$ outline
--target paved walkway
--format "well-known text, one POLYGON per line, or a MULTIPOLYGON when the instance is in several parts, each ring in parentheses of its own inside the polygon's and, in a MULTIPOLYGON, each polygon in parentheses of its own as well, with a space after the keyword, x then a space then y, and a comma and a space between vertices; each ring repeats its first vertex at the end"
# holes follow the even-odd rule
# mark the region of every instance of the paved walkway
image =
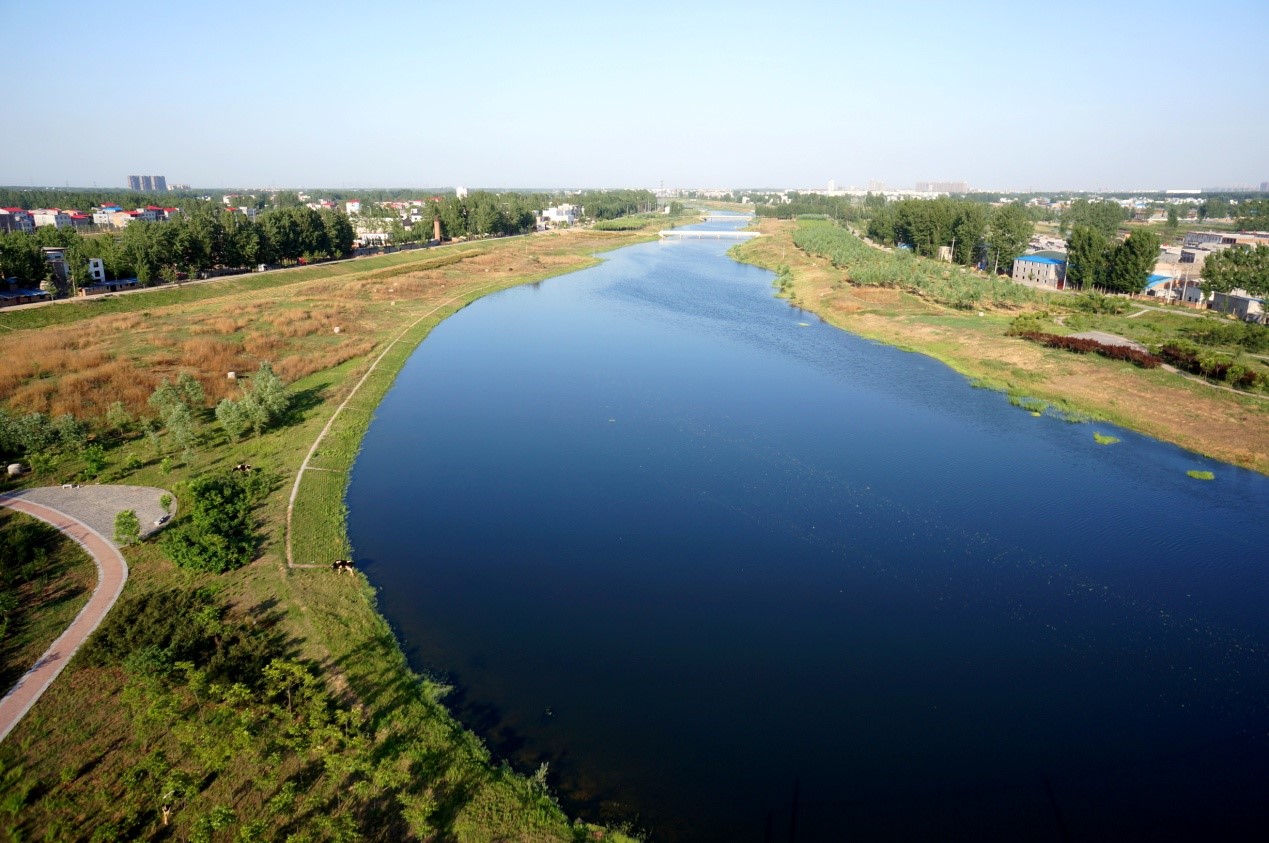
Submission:
POLYGON ((98 571, 98 584, 87 603, 68 627, 0 701, 0 742, 10 733, 65 667, 85 640, 97 628, 118 599, 128 578, 127 564, 117 548, 97 527, 108 517, 109 534, 113 534, 113 521, 116 513, 124 509, 136 509, 145 533, 153 532, 162 513, 158 500, 165 490, 148 487, 124 486, 89 486, 76 488, 46 487, 0 494, 0 505, 45 521, 78 543, 95 561, 98 571))

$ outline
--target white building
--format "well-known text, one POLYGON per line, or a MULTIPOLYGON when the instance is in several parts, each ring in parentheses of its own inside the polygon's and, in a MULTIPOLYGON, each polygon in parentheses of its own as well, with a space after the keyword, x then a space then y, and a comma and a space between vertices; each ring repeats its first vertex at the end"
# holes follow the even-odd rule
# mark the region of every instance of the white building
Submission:
POLYGON ((582 209, 569 203, 544 209, 540 214, 540 220, 550 225, 564 225, 569 226, 574 225, 581 214, 582 209))
POLYGON ((468 192, 467 188, 458 185, 455 189, 456 198, 460 199, 464 199, 468 196, 468 192))
POLYGON ((69 214, 58 209, 36 209, 31 211, 31 217, 36 227, 52 225, 57 228, 62 228, 71 227, 72 223, 71 218, 69 214))
POLYGON ((359 214, 361 211, 361 202, 358 200, 348 200, 345 205, 347 214, 359 214))

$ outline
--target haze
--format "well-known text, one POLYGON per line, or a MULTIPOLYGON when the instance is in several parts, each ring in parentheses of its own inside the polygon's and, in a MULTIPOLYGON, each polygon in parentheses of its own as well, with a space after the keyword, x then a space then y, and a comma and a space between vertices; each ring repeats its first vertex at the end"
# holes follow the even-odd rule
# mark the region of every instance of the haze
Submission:
POLYGON ((844 187, 878 180, 908 188, 917 180, 963 180, 976 187, 1019 190, 1172 188, 1259 184, 1269 178, 1267 101, 1269 5, 1262 1, 1047 3, 686 3, 649 0, 635 4, 417 3, 19 3, 2 0, 0 18, 11 75, 0 108, 10 141, 0 166, 0 184, 121 187, 130 173, 154 173, 197 186, 721 186, 844 187))

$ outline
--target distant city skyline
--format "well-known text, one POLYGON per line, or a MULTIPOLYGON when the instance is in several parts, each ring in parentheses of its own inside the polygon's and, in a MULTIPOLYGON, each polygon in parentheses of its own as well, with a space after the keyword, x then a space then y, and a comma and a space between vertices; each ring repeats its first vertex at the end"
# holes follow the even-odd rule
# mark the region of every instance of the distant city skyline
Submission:
POLYGON ((91 61, 53 54, 45 38, 11 38, 6 57, 42 72, 7 88, 0 110, 5 125, 23 128, 30 142, 0 162, 0 184, 124 188, 129 172, 164 172, 190 185, 352 188, 467 185, 513 188, 704 186, 866 187, 871 179, 906 189, 920 181, 961 182, 986 191, 1119 191, 1259 184, 1269 179, 1269 109, 1252 80, 1269 78, 1269 54, 1261 44, 1269 16, 1264 0, 1212 0, 1196 19, 1193 5, 1170 1, 1103 4, 1078 0, 1054 8, 981 0, 907 3, 901 15, 869 3, 644 3, 631 7, 389 3, 371 15, 352 15, 336 2, 171 4, 148 0, 105 5, 73 0, 67 4, 0 4, 0 27, 9 32, 57 31, 62 43, 121 45, 142 25, 163 55, 115 56, 109 74, 91 61))

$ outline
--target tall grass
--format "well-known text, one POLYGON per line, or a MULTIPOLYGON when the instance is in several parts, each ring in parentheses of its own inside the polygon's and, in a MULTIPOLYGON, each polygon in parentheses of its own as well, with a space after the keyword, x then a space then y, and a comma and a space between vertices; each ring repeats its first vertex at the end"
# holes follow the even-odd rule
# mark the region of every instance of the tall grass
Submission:
POLYGON ((851 281, 857 285, 897 288, 952 307, 968 310, 977 307, 1019 306, 1045 300, 1040 292, 1004 279, 980 275, 963 267, 919 258, 905 251, 887 252, 872 247, 850 232, 832 223, 803 220, 793 235, 793 243, 807 253, 829 259, 835 267, 846 270, 851 281))

